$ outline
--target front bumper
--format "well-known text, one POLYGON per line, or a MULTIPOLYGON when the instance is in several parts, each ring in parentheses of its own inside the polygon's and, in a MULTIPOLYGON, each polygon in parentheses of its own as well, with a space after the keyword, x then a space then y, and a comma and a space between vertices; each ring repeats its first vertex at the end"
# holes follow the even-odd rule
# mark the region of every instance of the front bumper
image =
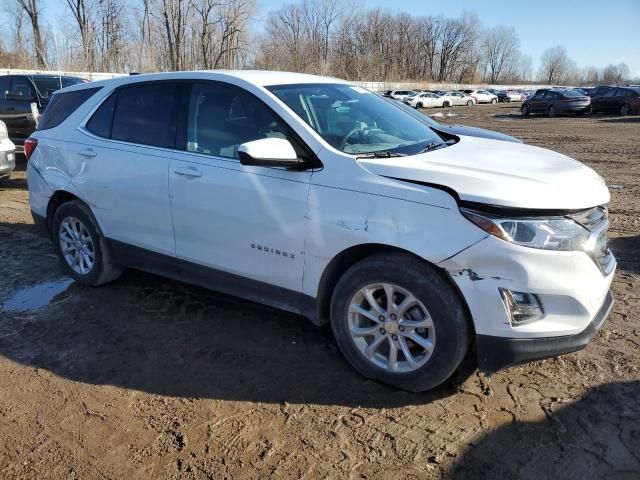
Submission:
POLYGON ((614 300, 610 290, 606 296, 604 302, 592 322, 582 331, 573 335, 537 338, 511 338, 482 335, 476 335, 476 344, 479 370, 488 374, 496 372, 501 369, 509 366, 531 361, 547 358, 576 351, 585 348, 601 327, 613 308, 614 300))

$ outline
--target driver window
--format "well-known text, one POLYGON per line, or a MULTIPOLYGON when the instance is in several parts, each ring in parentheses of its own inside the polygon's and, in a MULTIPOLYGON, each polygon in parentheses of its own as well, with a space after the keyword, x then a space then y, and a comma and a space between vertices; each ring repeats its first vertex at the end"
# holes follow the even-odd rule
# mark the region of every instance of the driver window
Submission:
POLYGON ((33 97, 34 95, 33 89, 29 81, 24 77, 13 77, 11 83, 10 92, 24 97, 33 97))
POLYGON ((285 125, 264 103, 248 92, 233 85, 213 83, 193 84, 190 95, 187 125, 186 151, 207 154, 215 156, 238 159, 238 147, 242 144, 250 141, 267 138, 285 138, 292 141, 285 125))

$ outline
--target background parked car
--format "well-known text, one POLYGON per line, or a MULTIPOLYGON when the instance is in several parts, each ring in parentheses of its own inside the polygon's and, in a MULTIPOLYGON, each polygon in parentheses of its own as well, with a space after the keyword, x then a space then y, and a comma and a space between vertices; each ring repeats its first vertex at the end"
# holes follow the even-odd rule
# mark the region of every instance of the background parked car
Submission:
POLYGON ((39 114, 41 114, 47 106, 53 92, 71 85, 87 82, 87 80, 79 77, 48 75, 6 75, 0 77, 0 120, 5 122, 10 139, 17 145, 23 145, 25 140, 36 129, 36 120, 30 104, 35 103, 39 114))
POLYGON ((517 90, 508 90, 505 92, 507 96, 507 102, 517 102, 524 101, 525 97, 523 93, 517 90))
POLYGON ((441 97, 434 93, 428 92, 424 92, 409 98, 406 102, 410 106, 415 108, 432 107, 442 106, 442 102, 441 97))
POLYGON ((609 86, 597 86, 597 87, 590 89, 591 90, 587 93, 592 99, 598 97, 602 96, 611 90, 616 88, 617 87, 609 86))
POLYGON ((498 96, 486 90, 482 89, 477 90, 464 90, 463 93, 469 96, 474 99, 475 103, 490 103, 494 104, 498 102, 498 96))
POLYGON ((520 139, 495 131, 486 129, 456 124, 443 124, 438 122, 430 116, 420 112, 403 103, 397 102, 391 102, 410 114, 415 118, 427 124, 440 132, 456 135, 462 135, 518 143, 523 143, 520 139))
POLYGON ((461 92, 454 91, 447 92, 440 97, 442 107, 448 107, 460 105, 464 105, 471 106, 475 104, 475 100, 471 97, 461 92))
POLYGON ((15 167, 15 147, 9 138, 6 126, 4 122, 0 121, 0 182, 2 182, 9 179, 15 167))
POLYGON ((591 100, 588 96, 583 95, 571 89, 541 89, 536 92, 534 96, 524 102, 521 108, 521 112, 524 117, 532 113, 545 114, 551 118, 557 115, 570 113, 575 114, 582 114, 590 110, 591 100))
POLYGON ((618 87, 609 89, 604 95, 593 98, 591 104, 591 109, 592 113, 599 113, 603 112, 610 113, 618 113, 621 115, 640 114, 640 87, 618 87))
POLYGON ((404 98, 410 97, 416 95, 417 92, 410 90, 395 90, 390 93, 390 98, 391 98, 402 101, 406 99, 404 98))
POLYGON ((498 100, 498 102, 504 102, 508 101, 507 96, 507 92, 503 90, 491 89, 487 89, 489 92, 497 96, 498 100))

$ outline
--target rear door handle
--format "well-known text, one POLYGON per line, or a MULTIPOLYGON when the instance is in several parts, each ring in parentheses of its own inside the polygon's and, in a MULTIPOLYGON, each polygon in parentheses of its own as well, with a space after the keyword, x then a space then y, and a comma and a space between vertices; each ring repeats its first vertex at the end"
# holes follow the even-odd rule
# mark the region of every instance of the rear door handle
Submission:
POLYGON ((178 174, 178 175, 197 178, 198 177, 202 177, 203 173, 195 168, 196 167, 179 167, 174 169, 174 173, 178 174))
POLYGON ((97 154, 98 153, 93 150, 94 149, 88 148, 78 152, 79 155, 87 158, 91 158, 96 156, 97 154))

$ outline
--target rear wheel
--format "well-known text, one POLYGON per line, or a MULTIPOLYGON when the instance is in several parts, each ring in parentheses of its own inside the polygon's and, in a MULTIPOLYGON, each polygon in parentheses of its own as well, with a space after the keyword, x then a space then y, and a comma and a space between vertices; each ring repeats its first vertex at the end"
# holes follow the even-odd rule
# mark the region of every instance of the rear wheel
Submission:
POLYGON ((496 98, 492 98, 491 100, 491 104, 495 104, 497 103, 497 99, 496 98))
POLYGON ((453 105, 449 102, 445 101, 442 106, 444 108, 448 108, 452 106, 453 105))
POLYGON ((631 108, 629 104, 626 103, 621 106, 620 113, 622 116, 626 116, 630 114, 631 114, 631 108))
POLYGON ((555 117, 556 115, 555 107, 552 105, 548 108, 547 112, 547 116, 551 118, 555 117))
POLYGON ((120 275, 122 270, 116 265, 107 243, 90 209, 82 201, 76 200, 62 204, 56 211, 52 221, 52 235, 57 253, 66 270, 78 283, 95 286, 109 282, 115 279, 120 275))
POLYGON ((461 363, 470 342, 471 333, 459 297, 450 284, 429 265, 404 254, 380 254, 368 258, 351 267, 341 278, 336 286, 331 303, 331 319, 332 329, 339 347, 352 366, 366 377, 412 391, 424 391, 435 387, 448 379, 461 363))
POLYGON ((471 100, 468 100, 466 105, 469 106, 473 106, 474 104, 475 103, 471 100))
POLYGON ((521 110, 521 112, 522 116, 528 116, 530 113, 528 105, 522 105, 521 110))
POLYGON ((419 102, 416 104, 416 108, 419 109, 423 108, 423 104, 419 102))

